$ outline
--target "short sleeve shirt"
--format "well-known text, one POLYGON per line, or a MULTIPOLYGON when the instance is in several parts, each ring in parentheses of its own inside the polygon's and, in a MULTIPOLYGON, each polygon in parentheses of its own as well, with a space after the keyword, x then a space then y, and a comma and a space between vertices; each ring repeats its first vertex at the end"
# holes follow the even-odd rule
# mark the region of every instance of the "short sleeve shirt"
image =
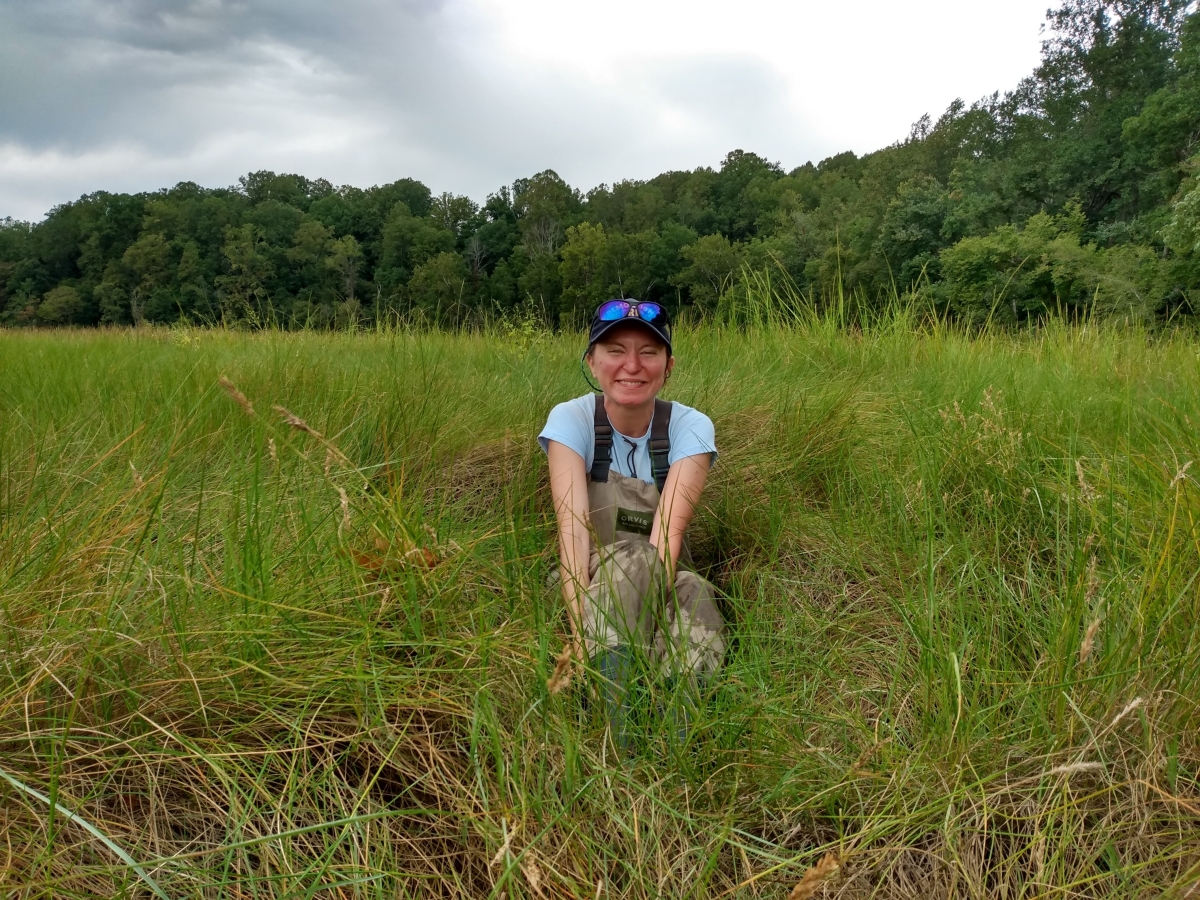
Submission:
MULTIPOLYGON (((590 471, 593 462, 595 433, 594 426, 595 394, 588 394, 556 405, 551 411, 538 439, 543 451, 547 451, 549 442, 553 440, 577 452, 584 460, 585 469, 590 471)), ((670 450, 668 459, 670 464, 687 457, 707 453, 713 463, 717 458, 714 425, 707 415, 676 401, 672 401, 673 406, 669 430, 670 450)), ((649 452, 650 427, 644 435, 636 437, 624 435, 613 429, 612 469, 627 477, 639 478, 649 484, 654 483, 649 452)))

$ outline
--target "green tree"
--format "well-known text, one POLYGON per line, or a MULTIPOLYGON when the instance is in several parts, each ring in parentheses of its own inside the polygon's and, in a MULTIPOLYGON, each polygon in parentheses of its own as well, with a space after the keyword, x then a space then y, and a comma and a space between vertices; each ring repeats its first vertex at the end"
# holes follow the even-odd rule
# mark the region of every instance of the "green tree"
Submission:
POLYGON ((9 217, 0 220, 0 322, 15 314, 18 303, 17 296, 20 289, 19 282, 14 277, 19 265, 26 259, 31 228, 28 223, 16 221, 9 217))
POLYGON ((289 206, 301 210, 306 210, 313 199, 329 195, 333 189, 329 182, 323 179, 312 181, 302 176, 294 174, 277 174, 270 171, 263 170, 247 174, 239 178, 239 188, 249 199, 255 205, 271 202, 289 206))
POLYGON ((227 228, 222 252, 228 263, 229 273, 216 278, 222 316, 229 321, 246 321, 255 326, 266 325, 274 312, 270 300, 269 282, 274 277, 275 268, 266 252, 267 248, 261 232, 256 226, 249 224, 235 228, 227 228))
POLYGON ((666 222, 657 233, 647 232, 652 241, 649 251, 649 269, 648 274, 649 286, 646 291, 646 299, 660 300, 675 299, 677 289, 673 282, 674 277, 683 269, 684 262, 681 252, 682 248, 695 242, 698 238, 697 232, 687 226, 676 222, 666 222))
POLYGON ((1106 251, 1080 239, 1087 225, 1081 206, 1073 205, 1060 217, 1039 212, 1021 229, 1004 224, 989 235, 966 238, 940 253, 945 278, 944 293, 952 308, 969 321, 1023 322, 1034 321, 1059 312, 1078 316, 1097 312, 1145 320, 1156 314, 1164 299, 1158 287, 1154 252, 1121 247, 1106 251))
POLYGON ((607 273, 608 265, 608 236, 602 224, 593 225, 586 222, 566 228, 566 242, 563 247, 560 272, 562 284, 562 309, 579 310, 594 306, 606 298, 609 288, 607 273))
POLYGON ((384 289, 394 291, 406 284, 416 268, 439 254, 453 251, 455 244, 455 233, 437 225, 429 219, 412 216, 405 204, 396 203, 382 232, 382 255, 375 279, 384 289))
POLYGON ((460 256, 451 252, 443 252, 417 266, 408 285, 407 290, 411 307, 423 313, 430 321, 452 323, 460 321, 465 313, 467 296, 466 291, 468 274, 466 264, 460 256))
POLYGON ((563 246, 560 273, 563 289, 559 313, 577 322, 584 321, 598 303, 614 297, 646 299, 653 284, 653 254, 656 247, 656 237, 651 231, 628 234, 620 232, 608 233, 603 225, 581 224, 567 228, 567 243, 563 246))
POLYGON ((1137 184, 1140 179, 1135 160, 1119 152, 1125 120, 1137 115, 1147 98, 1165 86, 1170 77, 1172 53, 1189 3, 1185 0, 1066 0, 1048 15, 1052 33, 1044 44, 1042 65, 1008 99, 1003 116, 1012 135, 1005 148, 1012 158, 1014 185, 1041 206, 1059 210, 1072 198, 1078 198, 1091 225, 1103 220, 1128 219, 1142 211, 1137 184))
MULTIPOLYGON (((1163 231, 1163 236, 1167 245, 1177 253, 1186 255, 1193 254, 1200 256, 1200 177, 1191 179, 1185 187, 1177 201, 1172 205, 1170 218, 1163 231)), ((1193 160, 1194 170, 1200 175, 1200 156, 1193 160)))
POLYGON ((874 249, 887 263, 900 290, 906 290, 920 279, 937 280, 940 268, 938 253, 953 242, 946 233, 946 225, 951 206, 948 193, 937 180, 926 174, 902 183, 887 208, 874 249))
POLYGON ((528 178, 516 180, 513 190, 513 204, 526 252, 531 257, 555 254, 563 240, 565 229, 581 211, 582 199, 579 191, 571 188, 552 170, 546 170, 528 178))
POLYGON ((122 261, 126 270, 132 274, 132 284, 128 294, 132 319, 135 324, 141 324, 144 320, 163 321, 169 314, 174 305, 173 298, 168 288, 174 274, 172 270, 171 248, 162 235, 156 232, 144 232, 123 254, 122 261))
POLYGON ((656 235, 650 231, 632 232, 620 232, 613 235, 608 242, 607 259, 608 295, 614 297, 647 299, 654 284, 653 265, 653 254, 656 242, 656 235))
POLYGON ((75 287, 68 285, 59 285, 47 293, 37 308, 37 317, 43 322, 54 325, 78 324, 87 309, 83 299, 75 287))
POLYGON ((1126 156, 1141 178, 1138 185, 1140 204, 1153 216, 1154 207, 1166 213, 1165 201, 1174 194, 1186 172, 1185 161, 1200 148, 1200 13, 1195 13, 1184 20, 1179 48, 1174 56, 1172 78, 1169 84, 1149 96, 1139 112, 1123 122, 1122 137, 1126 156))
POLYGON ((128 324, 133 321, 128 287, 131 277, 120 261, 114 261, 109 263, 100 282, 93 290, 93 297, 100 311, 100 323, 108 325, 119 325, 128 324))
POLYGON ((295 293, 306 302, 319 302, 323 297, 330 272, 325 263, 333 239, 329 229, 314 219, 306 218, 295 231, 291 246, 285 253, 295 284, 295 293))
POLYGON ((465 238, 468 227, 479 213, 479 208, 469 197, 455 195, 448 192, 444 192, 432 201, 429 218, 437 226, 452 233, 456 239, 465 238))
POLYGON ((729 241, 724 235, 704 235, 694 243, 681 249, 680 254, 688 264, 673 279, 674 284, 687 290, 692 301, 700 310, 715 311, 719 298, 736 282, 745 261, 744 248, 729 241))
POLYGON ((355 299, 355 290, 363 257, 362 251, 356 239, 351 234, 330 242, 329 254, 325 262, 326 266, 335 273, 338 279, 338 285, 343 301, 353 303, 355 299))
POLYGON ((194 241, 183 239, 179 262, 176 272, 180 307, 184 314, 190 313, 199 315, 202 321, 210 321, 215 317, 210 301, 210 297, 208 272, 199 247, 194 241))
POLYGON ((568 326, 580 323, 570 318, 572 310, 561 306, 562 284, 559 261, 556 255, 541 253, 531 257, 523 244, 514 253, 510 260, 511 268, 519 272, 516 277, 516 302, 530 304, 533 308, 545 310, 552 324, 568 326))

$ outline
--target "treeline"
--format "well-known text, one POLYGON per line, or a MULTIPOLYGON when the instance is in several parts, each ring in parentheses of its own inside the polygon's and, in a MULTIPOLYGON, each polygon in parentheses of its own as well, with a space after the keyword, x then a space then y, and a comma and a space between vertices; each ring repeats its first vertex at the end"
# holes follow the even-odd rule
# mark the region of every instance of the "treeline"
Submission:
POLYGON ((652 299, 718 316, 762 281, 762 272, 819 300, 841 291, 863 310, 909 295, 959 319, 1028 322, 1050 315, 1106 314, 1147 321, 1195 314, 1200 298, 1200 17, 1193 0, 1068 0, 1051 14, 1040 66, 1013 91, 968 105, 957 101, 936 122, 924 117, 905 140, 860 158, 849 152, 788 171, 751 152, 731 151, 720 166, 600 186, 584 194, 548 170, 499 189, 481 207, 465 196, 439 195, 412 178, 365 190, 271 171, 251 173, 232 188, 206 189, 192 183, 138 195, 98 192, 55 208, 38 224, 0 222, 0 324, 230 322, 291 327, 342 327, 400 315, 450 324, 517 311, 544 316, 553 324, 578 323, 598 301, 616 296, 652 299))

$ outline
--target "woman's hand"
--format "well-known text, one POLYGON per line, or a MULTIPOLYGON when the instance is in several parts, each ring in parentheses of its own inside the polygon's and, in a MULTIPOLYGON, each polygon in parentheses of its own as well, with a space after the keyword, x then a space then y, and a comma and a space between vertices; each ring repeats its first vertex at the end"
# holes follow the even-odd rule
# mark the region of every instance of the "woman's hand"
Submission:
POLYGON ((660 499, 649 540, 658 550, 659 556, 667 566, 669 583, 673 582, 676 563, 682 550, 684 534, 691 520, 704 487, 711 464, 711 455, 704 453, 678 459, 670 468, 660 499))
POLYGON ((548 458, 552 496, 558 524, 561 587, 568 612, 573 639, 577 646, 582 646, 582 608, 580 595, 590 587, 589 563, 590 557, 590 537, 588 529, 590 511, 584 460, 577 452, 551 439, 548 443, 548 458))

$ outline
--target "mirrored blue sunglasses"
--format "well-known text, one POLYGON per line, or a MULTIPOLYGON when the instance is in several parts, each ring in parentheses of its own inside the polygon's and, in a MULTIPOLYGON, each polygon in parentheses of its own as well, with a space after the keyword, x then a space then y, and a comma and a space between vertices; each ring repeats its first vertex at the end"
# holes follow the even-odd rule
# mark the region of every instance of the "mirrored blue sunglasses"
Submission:
POLYGON ((602 304, 598 309, 596 315, 602 321, 615 321, 628 317, 637 317, 648 323, 665 324, 667 320, 666 309, 656 302, 643 301, 611 300, 602 304))

